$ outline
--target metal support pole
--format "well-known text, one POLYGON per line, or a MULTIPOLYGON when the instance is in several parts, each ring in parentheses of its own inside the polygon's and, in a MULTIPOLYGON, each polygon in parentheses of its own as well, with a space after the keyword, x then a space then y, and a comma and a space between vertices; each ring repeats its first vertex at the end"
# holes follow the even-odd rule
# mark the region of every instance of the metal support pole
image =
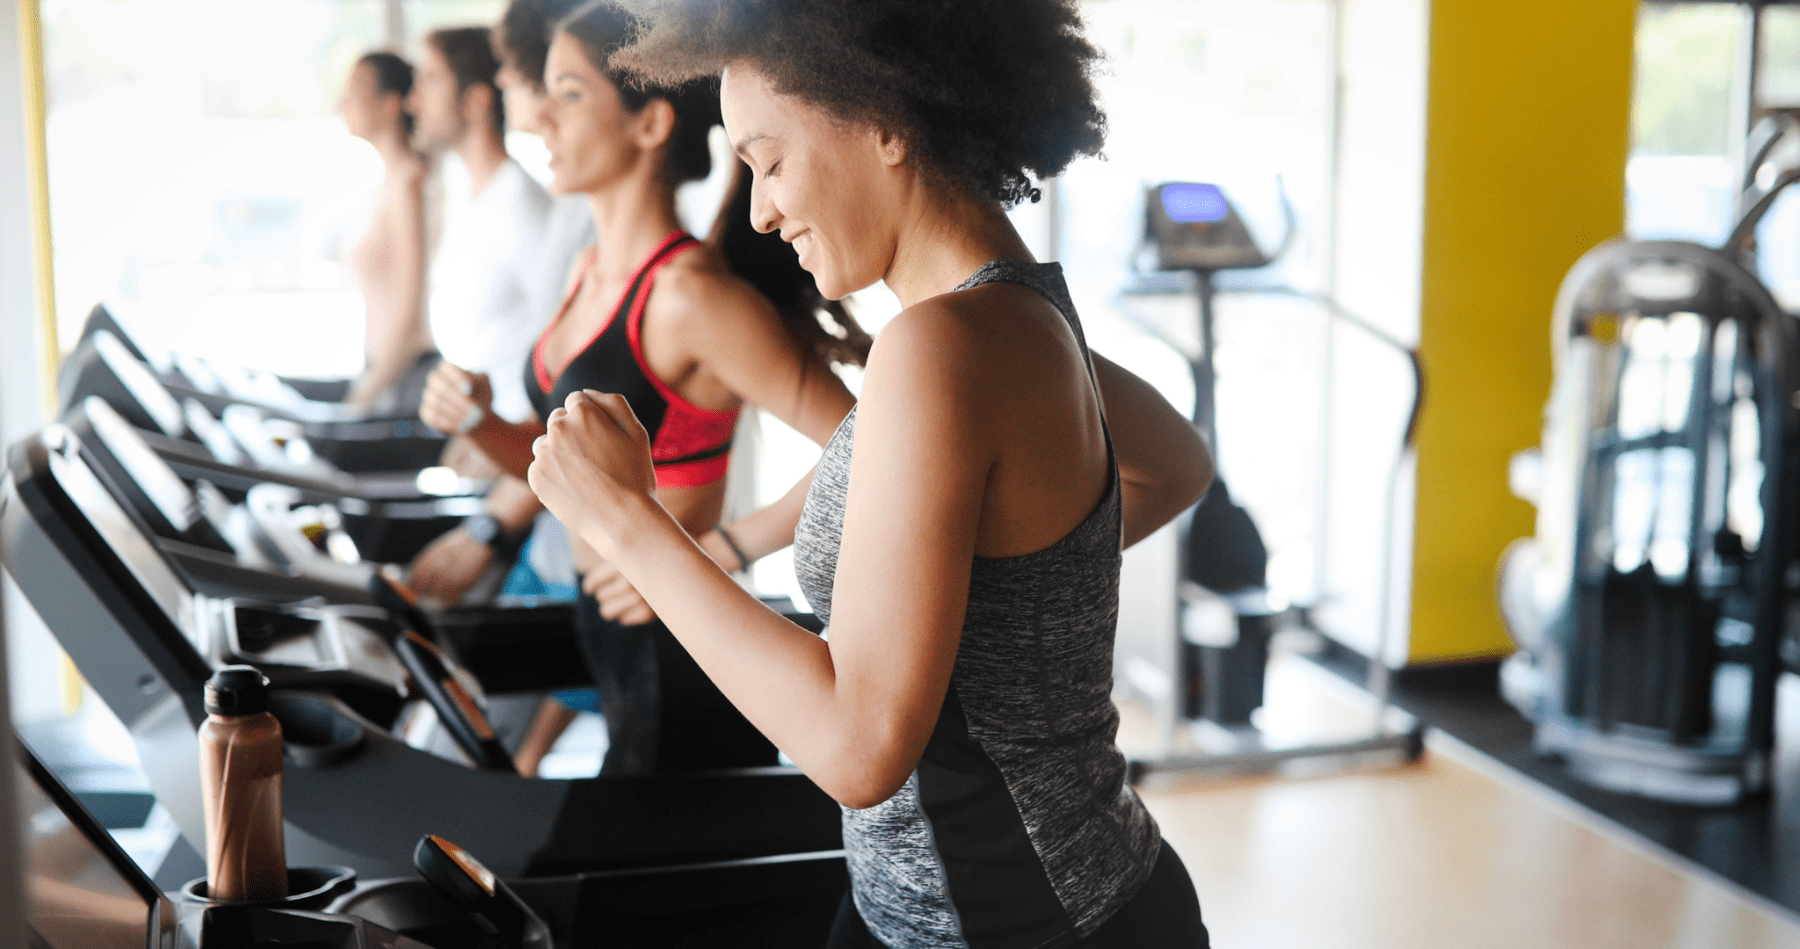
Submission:
MULTIPOLYGON (((1328 310, 1322 314, 1321 327, 1317 453, 1314 490, 1313 573, 1311 580, 1311 601, 1323 603, 1328 593, 1330 572, 1331 469, 1335 416, 1334 395, 1337 321, 1328 310)), ((1335 298, 1338 292, 1339 262, 1337 227, 1340 221, 1343 187, 1341 162, 1346 84, 1344 73, 1344 19, 1343 0, 1331 0, 1328 8, 1331 42, 1331 99, 1326 170, 1327 196, 1322 224, 1323 288, 1325 296, 1335 298)))
POLYGON ((1763 0, 1753 0, 1749 4, 1739 45, 1737 71, 1733 85, 1732 123, 1728 148, 1732 168, 1742 169, 1749 156, 1745 152, 1748 136, 1756 121, 1760 106, 1759 85, 1762 55, 1763 0))
POLYGON ((1215 327, 1215 289, 1212 272, 1194 270, 1199 285, 1197 289, 1199 333, 1201 352, 1194 361, 1193 372, 1196 388, 1193 420, 1207 440, 1217 465, 1219 457, 1219 449, 1216 425, 1216 369, 1214 354, 1216 346, 1215 327))

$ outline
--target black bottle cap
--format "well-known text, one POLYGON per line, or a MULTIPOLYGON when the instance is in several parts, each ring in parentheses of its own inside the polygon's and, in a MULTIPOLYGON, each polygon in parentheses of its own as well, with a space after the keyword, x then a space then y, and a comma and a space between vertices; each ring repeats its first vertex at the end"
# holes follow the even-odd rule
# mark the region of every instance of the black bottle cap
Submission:
POLYGON ((221 668, 207 682, 204 689, 203 706, 209 714, 232 716, 254 715, 267 711, 269 707, 269 680, 252 665, 232 665, 221 668))

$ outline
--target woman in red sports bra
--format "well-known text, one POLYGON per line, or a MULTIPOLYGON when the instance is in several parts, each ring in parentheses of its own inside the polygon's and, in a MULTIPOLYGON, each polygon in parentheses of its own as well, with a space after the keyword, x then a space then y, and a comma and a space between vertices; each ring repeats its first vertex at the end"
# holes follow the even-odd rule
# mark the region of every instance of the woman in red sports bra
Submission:
MULTIPOLYGON (((705 177, 712 165, 707 133, 720 121, 716 91, 705 82, 674 89, 638 89, 620 84, 601 67, 604 53, 632 36, 632 21, 606 6, 589 6, 558 27, 545 69, 549 100, 542 119, 556 193, 585 193, 592 204, 599 239, 573 273, 564 302, 522 369, 540 419, 514 425, 487 411, 488 380, 446 364, 433 375, 421 414, 426 422, 444 430, 461 430, 508 475, 523 478, 544 418, 575 392, 591 389, 624 395, 653 436, 658 500, 720 565, 731 570, 790 543, 811 476, 775 504, 723 528, 720 521, 732 433, 741 405, 755 403, 823 446, 854 403, 827 360, 859 360, 868 340, 840 308, 827 307, 788 246, 750 227, 747 188, 741 175, 704 245, 682 230, 675 209, 675 187, 705 177), (844 335, 829 333, 817 316, 829 308, 844 335)), ((621 774, 775 763, 773 748, 720 696, 619 573, 577 540, 574 554, 585 592, 577 607, 578 633, 601 699, 611 741, 602 771, 621 774)))

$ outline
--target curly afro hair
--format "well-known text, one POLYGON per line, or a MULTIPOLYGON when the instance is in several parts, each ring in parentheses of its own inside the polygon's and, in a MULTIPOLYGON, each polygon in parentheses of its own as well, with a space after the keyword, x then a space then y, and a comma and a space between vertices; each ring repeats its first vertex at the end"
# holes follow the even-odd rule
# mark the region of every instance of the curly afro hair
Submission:
POLYGON ((608 65, 651 85, 671 85, 718 73, 735 60, 753 63, 781 93, 800 98, 843 120, 890 129, 904 138, 920 171, 1007 206, 1040 196, 1033 182, 1059 174, 1076 156, 1100 154, 1107 126, 1091 78, 1101 54, 1083 35, 1076 0, 614 0, 637 16, 641 25, 634 42, 612 53, 608 65))

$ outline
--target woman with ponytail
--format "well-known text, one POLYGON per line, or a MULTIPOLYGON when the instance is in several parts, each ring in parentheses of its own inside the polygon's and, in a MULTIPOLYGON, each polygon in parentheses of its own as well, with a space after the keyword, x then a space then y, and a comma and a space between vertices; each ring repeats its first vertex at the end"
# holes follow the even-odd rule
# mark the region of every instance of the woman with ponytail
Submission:
POLYGON ((435 358, 435 349, 423 312, 427 248, 424 184, 429 170, 426 159, 412 146, 413 118, 404 105, 413 85, 413 67, 391 52, 369 52, 355 62, 337 109, 349 133, 372 144, 383 162, 384 174, 369 229, 353 250, 351 264, 365 303, 365 368, 344 397, 347 402, 368 409, 389 409, 416 404, 427 372, 435 358))
MULTIPOLYGON (((707 245, 683 231, 676 215, 675 190, 711 171, 709 131, 721 121, 715 86, 707 81, 668 87, 631 86, 604 68, 607 54, 630 40, 636 24, 613 6, 590 3, 560 24, 551 42, 545 76, 549 100, 541 120, 556 192, 587 194, 594 212, 598 244, 578 259, 563 302, 522 369, 540 419, 513 425, 488 411, 488 380, 444 366, 428 386, 422 417, 438 428, 464 431, 501 469, 523 478, 545 419, 575 393, 594 389, 625 396, 652 433, 658 500, 724 570, 735 571, 791 542, 810 476, 773 505, 725 527, 720 522, 732 435, 741 406, 754 403, 823 446, 854 402, 827 360, 859 358, 868 340, 840 308, 832 307, 837 334, 819 322, 824 301, 788 246, 749 227, 747 180, 740 173, 707 245)), ((718 695, 628 582, 585 545, 576 543, 576 565, 584 580, 576 618, 580 642, 600 695, 610 741, 602 773, 637 773, 775 763, 773 748, 718 695)))

